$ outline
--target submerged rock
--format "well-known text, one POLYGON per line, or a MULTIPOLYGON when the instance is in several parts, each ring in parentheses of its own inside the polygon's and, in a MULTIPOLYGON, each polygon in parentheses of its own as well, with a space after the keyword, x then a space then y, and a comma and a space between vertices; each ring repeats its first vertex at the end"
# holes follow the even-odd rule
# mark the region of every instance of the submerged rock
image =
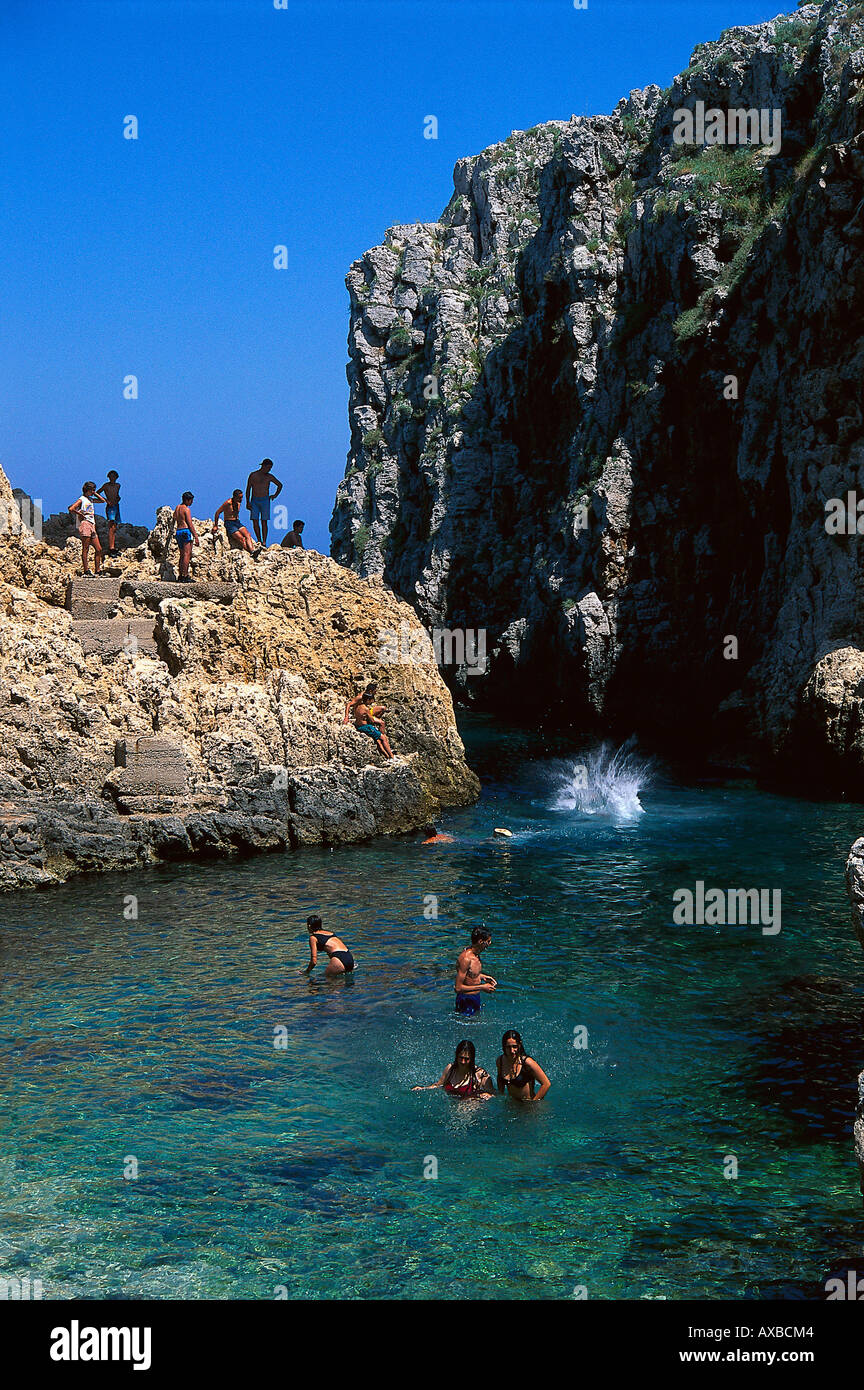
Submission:
MULTIPOLYGON (((156 860, 350 841, 418 828, 446 807, 474 799, 480 786, 466 763, 450 696, 433 663, 381 665, 382 632, 420 626, 417 616, 378 579, 364 579, 317 552, 271 548, 256 560, 215 540, 201 521, 202 546, 193 555, 194 584, 176 585, 164 533, 122 552, 100 580, 80 577, 80 542, 47 543, 9 533, 0 538, 0 889, 57 882, 78 871, 129 868, 156 860), (369 737, 342 723, 345 704, 362 680, 377 679, 396 759, 386 763, 369 737)), ((0 469, 0 502, 9 483, 0 469)))

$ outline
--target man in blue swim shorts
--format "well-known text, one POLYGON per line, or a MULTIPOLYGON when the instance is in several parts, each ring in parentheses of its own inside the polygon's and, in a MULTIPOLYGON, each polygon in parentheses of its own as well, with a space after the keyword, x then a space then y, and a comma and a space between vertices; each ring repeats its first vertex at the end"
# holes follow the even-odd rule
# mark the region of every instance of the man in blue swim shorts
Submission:
POLYGON ((366 734, 375 740, 379 748, 388 759, 394 756, 389 740, 380 725, 380 721, 374 721, 370 706, 365 703, 366 693, 354 704, 353 713, 355 727, 358 731, 366 734))
POLYGON ((107 475, 107 481, 98 491, 105 498, 106 506, 106 518, 108 525, 108 546, 107 555, 116 556, 116 530, 121 521, 119 501, 120 497, 120 486, 118 481, 119 473, 115 470, 110 470, 107 475))
POLYGON ((219 516, 224 514, 225 529, 231 548, 242 549, 257 557, 261 549, 257 549, 251 535, 240 519, 240 509, 243 498, 242 489, 234 489, 231 498, 225 501, 215 512, 212 531, 214 536, 219 532, 219 516))
POLYGON ((280 493, 283 485, 272 473, 273 461, 266 457, 259 468, 250 473, 247 480, 246 495, 246 504, 251 516, 256 538, 266 546, 268 533, 268 523, 270 516, 270 504, 280 493), (275 483, 275 491, 270 493, 270 482, 275 483))
POLYGON ((195 544, 200 544, 200 538, 194 525, 190 508, 195 496, 189 491, 183 493, 181 503, 174 509, 175 537, 180 551, 179 570, 179 582, 190 583, 189 570, 193 539, 195 544))
POLYGON ((456 994, 455 1008, 457 1013, 467 1016, 474 1016, 481 1012, 481 992, 493 992, 497 983, 493 977, 483 974, 480 969, 481 964, 480 953, 491 944, 492 936, 485 928, 475 928, 471 935, 471 944, 460 953, 457 962, 457 972, 454 987, 456 994))

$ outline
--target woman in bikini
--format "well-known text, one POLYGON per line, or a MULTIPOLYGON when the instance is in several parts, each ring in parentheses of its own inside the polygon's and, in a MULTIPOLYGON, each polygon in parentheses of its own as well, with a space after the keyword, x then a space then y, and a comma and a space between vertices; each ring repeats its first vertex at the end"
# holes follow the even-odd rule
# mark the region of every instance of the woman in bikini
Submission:
POLYGON ((310 963, 305 969, 305 973, 310 974, 317 964, 318 950, 323 950, 329 958, 325 971, 325 977, 334 978, 353 972, 355 963, 352 953, 339 937, 322 929, 321 916, 313 915, 307 918, 311 956, 310 963))
POLYGON ((502 1037, 502 1055, 497 1058, 497 1079, 499 1092, 506 1091, 516 1099, 527 1101, 541 1100, 550 1088, 551 1082, 537 1062, 526 1054, 520 1033, 509 1029, 502 1037), (535 1096, 535 1084, 541 1087, 535 1096))
POLYGON ((417 1091, 441 1088, 448 1094, 464 1098, 490 1099, 495 1095, 494 1088, 490 1075, 483 1069, 475 1065, 475 1045, 469 1040, 462 1040, 456 1048, 454 1061, 447 1066, 438 1082, 425 1086, 416 1086, 411 1089, 417 1091))

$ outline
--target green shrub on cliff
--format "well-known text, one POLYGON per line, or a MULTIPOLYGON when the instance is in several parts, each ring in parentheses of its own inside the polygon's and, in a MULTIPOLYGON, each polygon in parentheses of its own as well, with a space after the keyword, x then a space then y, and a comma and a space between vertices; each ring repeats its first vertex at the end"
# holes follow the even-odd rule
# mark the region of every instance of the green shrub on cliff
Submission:
POLYGON ((358 560, 362 560, 366 548, 368 544, 370 532, 368 526, 364 522, 358 529, 354 536, 352 541, 355 555, 358 560))

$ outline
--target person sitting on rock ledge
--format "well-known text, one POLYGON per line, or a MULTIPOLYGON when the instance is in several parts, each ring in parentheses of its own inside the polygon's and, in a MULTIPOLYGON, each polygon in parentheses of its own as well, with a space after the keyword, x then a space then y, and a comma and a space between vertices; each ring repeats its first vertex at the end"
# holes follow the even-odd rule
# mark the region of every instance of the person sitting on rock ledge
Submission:
POLYGON ((281 543, 282 548, 294 548, 298 547, 304 549, 302 538, 302 532, 304 528, 304 522, 301 520, 294 520, 291 531, 289 531, 281 543))
POLYGON ((82 564, 83 574, 89 575, 88 558, 89 550, 92 545, 94 555, 94 569, 96 576, 100 573, 102 562, 102 550, 96 529, 94 503, 105 504, 105 498, 97 491, 95 483, 88 481, 83 484, 81 496, 68 509, 76 518, 78 530, 82 541, 82 564))
POLYGON ((234 489, 231 498, 225 501, 217 510, 214 516, 213 535, 217 535, 219 530, 219 517, 224 513, 225 530, 231 548, 242 549, 257 557, 263 546, 256 547, 253 538, 240 519, 240 509, 243 498, 243 489, 234 489))
POLYGON ((374 720, 372 711, 366 702, 366 691, 358 701, 354 702, 353 716, 356 729, 372 737, 388 759, 394 756, 392 748, 380 720, 374 720))
POLYGON ((386 727, 383 717, 388 711, 386 706, 373 703, 377 688, 377 683, 369 683, 361 693, 351 699, 346 706, 343 723, 347 724, 359 704, 362 702, 368 706, 372 722, 377 725, 382 734, 386 735, 386 727))
POLYGON ((195 544, 200 544, 200 538, 195 528, 189 505, 194 501, 194 494, 188 491, 183 493, 181 503, 174 509, 175 537, 180 551, 179 566, 179 583, 191 583, 189 572, 193 539, 195 544))

